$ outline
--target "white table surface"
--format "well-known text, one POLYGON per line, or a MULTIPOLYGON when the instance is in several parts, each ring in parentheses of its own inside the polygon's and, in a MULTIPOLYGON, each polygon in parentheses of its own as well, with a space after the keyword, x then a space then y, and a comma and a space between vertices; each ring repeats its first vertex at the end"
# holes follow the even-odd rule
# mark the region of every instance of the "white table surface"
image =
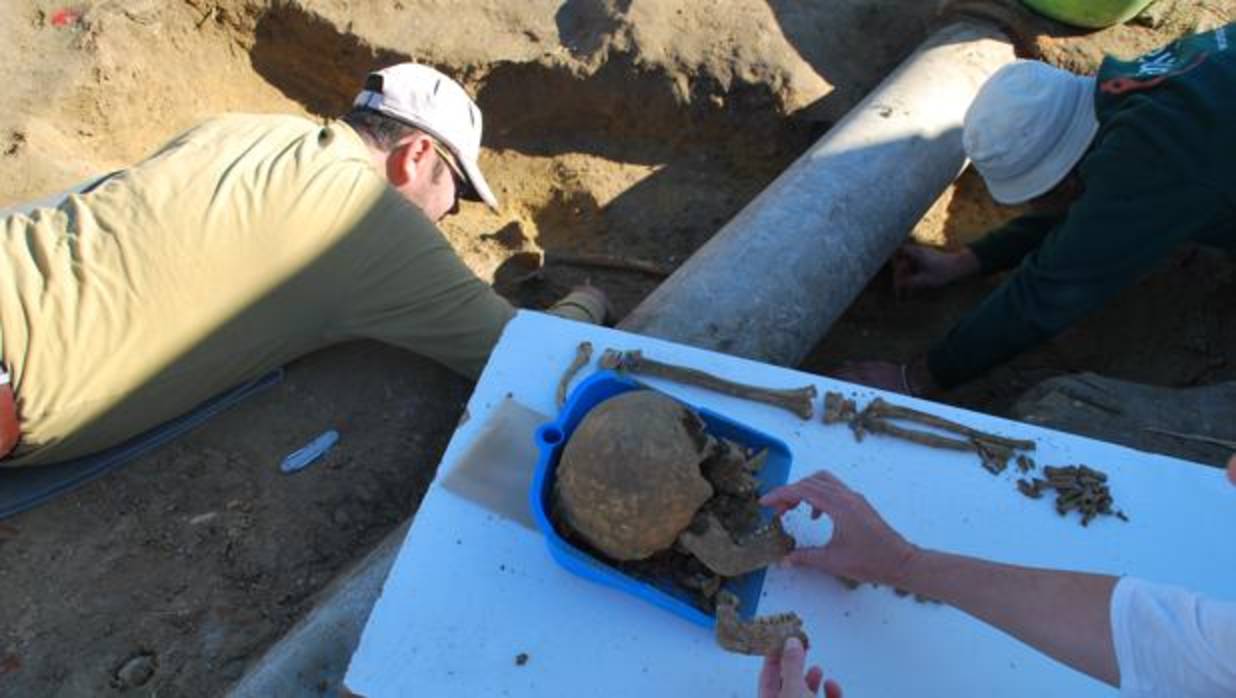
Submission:
MULTIPOLYGON (((441 487, 442 478, 468 449, 493 411, 508 395, 543 414, 553 414, 556 384, 583 339, 594 343, 594 363, 575 380, 588 376, 603 348, 641 349, 651 358, 685 364, 740 381, 772 387, 815 386, 858 396, 860 406, 880 392, 830 379, 526 311, 509 324, 467 407, 469 417, 455 432, 372 613, 344 682, 360 696, 754 696, 760 659, 722 652, 709 632, 635 598, 574 576, 553 562, 540 535, 441 487)), ((893 526, 920 545, 1020 564, 1130 575, 1181 585, 1222 598, 1236 598, 1236 548, 1227 540, 1236 528, 1236 493, 1217 469, 937 404, 890 395, 898 404, 917 405, 980 429, 1038 441, 1038 465, 1086 464, 1108 472, 1113 496, 1132 522, 1103 517, 1082 528, 1075 512, 1061 519, 1049 499, 1029 500, 1015 491, 1016 467, 996 477, 983 470, 974 456, 939 451, 875 435, 857 444, 847 427, 814 421, 804 422, 782 410, 652 379, 656 387, 689 402, 710 408, 785 440, 793 455, 791 482, 826 466, 869 499, 893 526)), ((813 643, 810 659, 842 683, 848 697, 927 696, 1110 696, 1117 692, 946 606, 921 603, 867 586, 851 592, 829 576, 796 569, 773 568, 768 571, 759 613, 793 610, 802 616, 813 643)))

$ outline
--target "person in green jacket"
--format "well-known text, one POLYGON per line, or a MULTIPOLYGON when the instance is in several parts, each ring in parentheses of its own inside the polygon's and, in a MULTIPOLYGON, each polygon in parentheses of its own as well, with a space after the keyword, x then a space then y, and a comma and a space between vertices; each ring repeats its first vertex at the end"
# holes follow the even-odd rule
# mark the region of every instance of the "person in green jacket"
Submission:
POLYGON ((969 276, 1017 268, 1004 284, 967 315, 936 346, 905 364, 862 362, 843 367, 837 377, 908 394, 931 394, 963 383, 1056 334, 1098 308, 1156 266, 1179 244, 1189 242, 1236 249, 1236 180, 1231 171, 1236 150, 1236 23, 1190 37, 1128 62, 1108 57, 1095 77, 1080 77, 1036 61, 1019 61, 997 71, 979 93, 966 116, 963 137, 965 149, 995 200, 1003 204, 1030 204, 1033 211, 954 253, 910 244, 894 257, 894 283, 900 292, 941 287, 969 276))

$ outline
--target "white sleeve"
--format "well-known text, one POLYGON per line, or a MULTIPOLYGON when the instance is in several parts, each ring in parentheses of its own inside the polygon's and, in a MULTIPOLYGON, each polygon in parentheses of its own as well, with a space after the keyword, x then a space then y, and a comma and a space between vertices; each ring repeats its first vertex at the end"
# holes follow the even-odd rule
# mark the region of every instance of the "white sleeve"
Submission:
POLYGON ((1120 674, 1121 694, 1124 698, 1169 696, 1173 698, 1231 698, 1236 695, 1236 603, 1216 601, 1180 588, 1155 584, 1132 578, 1122 578, 1113 592, 1110 608, 1114 646, 1120 674))

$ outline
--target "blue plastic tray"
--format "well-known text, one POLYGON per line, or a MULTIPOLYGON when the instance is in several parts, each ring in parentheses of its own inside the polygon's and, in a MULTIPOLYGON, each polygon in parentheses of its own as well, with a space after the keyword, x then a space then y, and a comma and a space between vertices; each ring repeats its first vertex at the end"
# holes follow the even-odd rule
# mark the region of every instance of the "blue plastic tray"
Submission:
MULTIPOLYGON (((555 470, 564 445, 588 411, 609 398, 629 391, 650 388, 637 382, 609 371, 603 371, 592 375, 576 387, 557 419, 541 426, 534 435, 540 453, 530 494, 531 506, 537 525, 544 534, 551 556, 567 570, 590 580, 625 591, 695 623, 711 629, 716 619, 693 605, 688 594, 671 583, 647 582, 630 576, 565 540, 553 527, 550 514, 555 470)), ((768 449, 767 459, 759 476, 761 494, 787 482, 791 464, 791 454, 783 442, 709 410, 690 405, 705 422, 707 431, 715 437, 728 439, 755 450, 768 449)), ((741 616, 749 618, 756 614, 764 579, 764 569, 730 580, 725 587, 740 599, 741 616)), ((765 518, 770 519, 772 514, 766 510, 765 518)))

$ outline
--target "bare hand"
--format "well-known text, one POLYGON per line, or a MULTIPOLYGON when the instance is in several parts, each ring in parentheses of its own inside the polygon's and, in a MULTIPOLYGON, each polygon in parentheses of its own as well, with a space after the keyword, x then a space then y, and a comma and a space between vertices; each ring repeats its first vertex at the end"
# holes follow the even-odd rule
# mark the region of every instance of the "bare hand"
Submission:
POLYGON ((826 513, 834 523, 831 540, 823 547, 799 547, 784 558, 788 563, 817 569, 830 574, 863 582, 873 582, 899 586, 905 571, 917 550, 883 520, 862 495, 850 489, 830 472, 822 470, 796 483, 776 489, 761 498, 760 504, 773 508, 779 516, 805 502, 812 507, 813 518, 826 513))
MULTIPOLYGON (((760 676, 759 685, 759 698, 803 698, 816 696, 823 679, 822 670, 816 665, 805 671, 805 650, 799 639, 791 637, 787 641, 782 654, 766 657, 760 676)), ((834 681, 823 682, 825 690, 825 698, 842 698, 841 687, 834 681)))
POLYGON ((947 251, 916 244, 905 244, 895 253, 892 260, 894 289, 898 297, 917 291, 942 287, 979 271, 980 264, 977 258, 968 247, 957 251, 947 251))
POLYGON ((859 362, 847 362, 831 373, 832 377, 845 381, 875 388, 908 395, 901 364, 879 361, 861 361, 859 362))

